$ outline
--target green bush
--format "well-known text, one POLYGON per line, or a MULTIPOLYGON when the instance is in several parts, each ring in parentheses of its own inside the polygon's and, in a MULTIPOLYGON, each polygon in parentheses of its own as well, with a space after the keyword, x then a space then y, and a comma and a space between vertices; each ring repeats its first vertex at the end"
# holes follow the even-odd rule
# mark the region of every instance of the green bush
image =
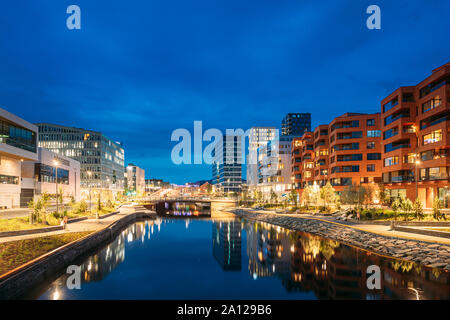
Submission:
POLYGON ((74 207, 73 208, 74 213, 78 214, 83 213, 84 213, 88 210, 88 206, 86 202, 87 201, 81 200, 80 202, 76 203, 74 207))

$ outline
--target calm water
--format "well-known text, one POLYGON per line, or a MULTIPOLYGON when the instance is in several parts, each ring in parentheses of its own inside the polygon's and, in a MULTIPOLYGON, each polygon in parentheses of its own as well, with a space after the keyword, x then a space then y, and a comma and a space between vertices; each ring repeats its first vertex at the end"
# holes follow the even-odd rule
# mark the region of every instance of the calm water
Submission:
POLYGON ((448 273, 433 272, 413 263, 402 263, 384 258, 319 237, 283 229, 272 225, 232 219, 222 221, 185 219, 180 218, 138 222, 128 227, 112 242, 78 264, 82 264, 82 282, 80 290, 67 290, 65 273, 51 284, 45 284, 37 292, 31 294, 31 298, 48 299, 350 299, 450 299, 450 283, 448 273), (380 266, 382 273, 382 290, 367 290, 366 285, 366 268, 374 264, 380 266))

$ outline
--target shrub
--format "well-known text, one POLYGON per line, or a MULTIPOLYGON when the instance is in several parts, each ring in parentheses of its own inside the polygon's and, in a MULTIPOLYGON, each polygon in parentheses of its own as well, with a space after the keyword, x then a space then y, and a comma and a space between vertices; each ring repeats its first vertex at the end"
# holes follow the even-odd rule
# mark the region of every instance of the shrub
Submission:
POLYGON ((88 206, 86 202, 83 200, 79 201, 74 207, 74 213, 78 213, 77 214, 86 212, 88 210, 88 206))

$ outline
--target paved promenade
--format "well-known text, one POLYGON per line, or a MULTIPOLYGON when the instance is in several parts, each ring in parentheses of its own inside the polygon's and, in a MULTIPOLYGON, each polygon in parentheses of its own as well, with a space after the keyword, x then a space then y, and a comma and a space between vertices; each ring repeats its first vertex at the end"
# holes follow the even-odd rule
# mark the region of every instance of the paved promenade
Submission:
POLYGON ((46 236, 61 234, 72 232, 95 231, 100 230, 106 227, 113 222, 119 220, 125 216, 135 212, 134 208, 125 208, 123 207, 119 209, 119 213, 116 214, 103 219, 90 219, 84 220, 77 222, 71 223, 66 225, 66 229, 57 231, 42 233, 35 234, 6 237, 0 238, 0 243, 19 240, 28 239, 46 236))

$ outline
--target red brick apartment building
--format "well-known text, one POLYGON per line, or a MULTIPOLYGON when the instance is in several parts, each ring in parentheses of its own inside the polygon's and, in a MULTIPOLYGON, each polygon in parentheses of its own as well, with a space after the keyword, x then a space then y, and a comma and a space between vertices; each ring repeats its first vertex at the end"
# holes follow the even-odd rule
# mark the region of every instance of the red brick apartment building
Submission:
POLYGON ((380 129, 381 125, 381 118, 379 113, 375 114, 347 113, 334 119, 329 126, 330 133, 329 144, 330 149, 329 160, 329 181, 334 186, 337 191, 342 191, 344 187, 354 183, 359 184, 377 183, 381 181, 381 133, 380 129))
POLYGON ((294 188, 300 192, 308 185, 313 185, 315 181, 318 186, 323 186, 329 181, 335 188, 339 192, 352 183, 360 184, 377 183, 381 181, 381 119, 380 114, 369 114, 348 113, 336 118, 328 125, 321 125, 316 128, 313 133, 309 132, 304 134, 301 138, 294 139, 292 145, 292 179, 294 188))
POLYGON ((431 208, 434 197, 438 196, 445 208, 449 208, 450 202, 449 176, 450 172, 450 132, 449 128, 450 118, 450 62, 432 71, 432 75, 415 86, 401 87, 382 100, 381 105, 383 138, 382 142, 383 162, 382 177, 386 188, 390 193, 391 197, 405 196, 413 201, 418 197, 426 208, 431 208))
POLYGON ((308 184, 312 185, 314 180, 314 151, 313 132, 305 132, 301 138, 294 138, 291 145, 292 147, 292 163, 291 167, 292 173, 292 179, 293 187, 297 190, 301 190, 308 184))

